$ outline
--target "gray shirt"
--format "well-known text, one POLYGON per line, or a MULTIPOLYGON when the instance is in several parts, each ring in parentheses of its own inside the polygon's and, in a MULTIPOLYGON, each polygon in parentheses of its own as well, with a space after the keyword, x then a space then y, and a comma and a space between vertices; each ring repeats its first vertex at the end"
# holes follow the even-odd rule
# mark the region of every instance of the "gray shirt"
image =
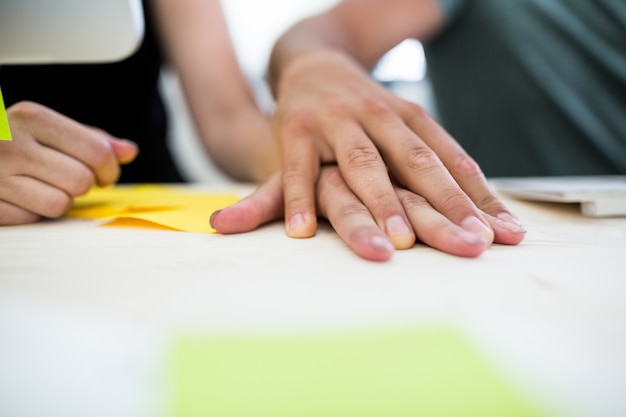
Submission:
POLYGON ((438 116, 445 127, 479 163, 487 176, 626 174, 626 0, 441 0, 448 17, 448 26, 437 38, 424 45, 427 59, 428 73, 434 89, 438 116))

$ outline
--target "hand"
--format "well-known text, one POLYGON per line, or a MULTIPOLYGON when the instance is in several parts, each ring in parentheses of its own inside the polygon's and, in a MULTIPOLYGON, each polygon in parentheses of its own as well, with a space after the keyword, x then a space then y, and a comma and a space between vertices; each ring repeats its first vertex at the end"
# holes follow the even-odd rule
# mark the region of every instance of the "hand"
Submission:
POLYGON ((116 182, 120 173, 120 165, 132 161, 138 152, 137 146, 131 142, 115 138, 98 129, 83 125, 39 104, 28 102, 19 102, 7 109, 7 114, 12 134, 13 141, 0 141, 0 225, 31 223, 43 217, 48 218, 61 217, 72 205, 72 197, 84 194, 95 184, 105 186, 116 182))
MULTIPOLYGON (((287 233, 293 237, 308 237, 315 233, 317 215, 315 201, 321 197, 315 187, 321 164, 336 162, 346 185, 363 204, 397 249, 413 245, 414 231, 427 242, 448 252, 456 252, 452 243, 441 242, 437 245, 428 237, 432 228, 422 224, 414 229, 417 214, 425 204, 439 213, 435 218, 443 217, 455 225, 483 234, 488 242, 493 224, 490 218, 500 219, 496 227, 522 231, 519 222, 490 189, 479 167, 453 138, 420 106, 400 98, 373 81, 360 65, 341 53, 323 50, 303 55, 284 68, 277 89, 277 103, 273 128, 283 148, 283 177, 287 233), (419 204, 407 206, 406 196, 409 191, 420 198, 419 204), (395 183, 405 190, 398 194, 395 183)), ((500 230, 493 229, 497 237, 500 230)))
MULTIPOLYGON (((413 246, 416 239, 430 246, 450 254, 467 257, 476 257, 485 251, 494 239, 496 243, 509 244, 517 244, 524 238, 524 230, 518 225, 500 220, 483 213, 480 217, 488 223, 495 232, 474 223, 458 226, 445 217, 429 204, 425 198, 399 186, 394 186, 394 192, 408 216, 411 226, 410 239, 405 243, 405 247, 413 246)), ((377 224, 367 208, 348 187, 337 166, 323 166, 321 170, 316 189, 318 213, 329 220, 339 235, 357 255, 365 259, 375 261, 385 261, 391 258, 394 252, 394 246, 385 233, 377 224)), ((284 214, 283 188, 281 180, 282 174, 278 172, 252 194, 233 205, 211 214, 211 225, 220 233, 228 234, 248 232, 268 222, 280 219, 284 214)))

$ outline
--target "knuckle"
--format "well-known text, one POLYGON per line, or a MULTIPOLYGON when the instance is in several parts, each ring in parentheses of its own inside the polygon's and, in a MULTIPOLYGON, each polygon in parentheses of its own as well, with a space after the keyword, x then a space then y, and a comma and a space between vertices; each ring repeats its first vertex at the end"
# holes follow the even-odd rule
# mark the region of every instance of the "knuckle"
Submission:
POLYGON ((20 101, 7 109, 7 113, 14 117, 18 120, 23 119, 27 119, 31 117, 40 115, 43 110, 42 106, 30 101, 20 101))
MULTIPOLYGON (((115 182, 119 177, 121 170, 116 158, 112 150, 104 141, 99 140, 97 141, 93 141, 84 151, 84 162, 92 172, 93 176, 97 178, 100 185, 107 185, 115 182)), ((87 182, 90 174, 85 173, 80 182, 82 183, 87 182)))
POLYGON ((382 158, 376 149, 372 147, 365 147, 356 147, 351 149, 347 154, 346 162, 348 167, 358 169, 369 168, 373 167, 382 162, 382 158))
POLYGON ((294 135, 297 136, 305 132, 309 131, 314 124, 313 122, 313 118, 309 112, 296 110, 285 113, 276 119, 276 126, 281 136, 290 136, 294 135))
POLYGON ((392 191, 388 192, 382 189, 381 191, 372 195, 371 200, 371 206, 379 208, 382 211, 391 213, 394 208, 394 202, 397 202, 398 199, 396 193, 392 191))
POLYGON ((401 112, 409 119, 422 120, 430 119, 431 117, 430 113, 422 106, 416 103, 409 101, 403 101, 401 112))
POLYGON ((462 176, 473 176, 482 175, 482 172, 479 166, 474 159, 464 152, 457 156, 455 161, 453 165, 454 172, 462 176))
POLYGON ((432 169, 439 165, 440 165, 440 161, 436 155, 432 151, 428 149, 423 147, 419 147, 408 151, 406 155, 407 165, 411 170, 420 171, 432 169))
POLYGON ((291 184, 297 181, 301 181, 303 176, 303 172, 301 168, 298 164, 288 164, 284 166, 282 174, 282 179, 284 184, 291 184))
POLYGON ((345 181, 339 169, 335 168, 327 168, 324 173, 323 183, 326 183, 333 188, 336 189, 345 187, 345 181))
POLYGON ((364 205, 358 202, 354 201, 349 203, 344 204, 338 208, 338 217, 343 218, 350 217, 356 215, 370 215, 370 213, 364 205))
POLYGON ((92 172, 85 168, 86 169, 81 169, 74 173, 72 178, 72 182, 69 187, 69 191, 71 195, 76 196, 84 194, 90 190, 93 185, 95 181, 94 176, 92 172))
POLYGON ((419 209, 430 205, 426 199, 422 196, 411 192, 399 192, 398 195, 402 205, 407 212, 419 209))
POLYGON ((497 212, 502 211, 506 209, 502 202, 493 194, 488 193, 483 196, 477 201, 477 206, 481 208, 483 211, 490 212, 497 212))
POLYGON ((68 211, 72 204, 72 198, 63 192, 59 191, 54 193, 49 197, 42 214, 46 217, 51 218, 55 218, 60 217, 68 211))
POLYGON ((444 193, 441 204, 441 210, 445 213, 453 212, 464 206, 467 202, 467 196, 461 192, 457 191, 449 191, 444 193))
POLYGON ((110 161, 112 156, 112 152, 110 148, 106 146, 103 142, 99 141, 95 141, 88 149, 86 153, 86 158, 89 162, 92 167, 97 170, 102 168, 106 166, 110 161))
POLYGON ((345 120, 349 118, 350 114, 354 113, 354 102, 346 102, 339 100, 328 104, 328 116, 331 120, 335 121, 340 120, 345 120))
POLYGON ((365 109, 368 114, 371 114, 382 120, 388 120, 396 117, 391 107, 386 100, 376 97, 372 97, 368 96, 361 99, 361 106, 365 109))

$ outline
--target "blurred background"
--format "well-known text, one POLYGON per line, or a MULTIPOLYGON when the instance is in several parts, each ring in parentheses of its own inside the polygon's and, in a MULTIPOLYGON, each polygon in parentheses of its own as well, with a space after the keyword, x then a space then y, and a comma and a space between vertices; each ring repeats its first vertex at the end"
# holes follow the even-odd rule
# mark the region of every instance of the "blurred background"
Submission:
MULTIPOLYGON (((296 21, 310 14, 319 12, 334 5, 338 0, 301 0, 296 2, 285 0, 269 0, 261 2, 254 2, 247 0, 230 0, 222 2, 231 31, 231 35, 242 67, 248 76, 261 106, 271 111, 273 101, 264 79, 267 62, 272 46, 277 37, 296 21)), ((172 115, 171 130, 169 136, 171 149, 183 173, 188 180, 209 183, 231 181, 205 155, 198 141, 185 104, 176 75, 168 71, 164 71, 162 79, 162 89, 168 100, 168 109, 172 115)), ((434 113, 434 107, 426 74, 426 65, 421 45, 418 41, 407 40, 391 51, 381 61, 374 72, 374 76, 398 94, 410 100, 418 102, 434 113)))

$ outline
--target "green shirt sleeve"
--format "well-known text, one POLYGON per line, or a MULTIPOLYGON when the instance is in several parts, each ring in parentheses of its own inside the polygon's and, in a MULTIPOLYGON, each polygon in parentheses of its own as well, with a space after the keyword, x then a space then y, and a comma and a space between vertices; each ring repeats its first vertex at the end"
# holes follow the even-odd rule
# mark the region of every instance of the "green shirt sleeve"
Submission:
POLYGON ((463 8, 467 2, 467 0, 438 0, 442 7, 446 15, 448 21, 453 20, 458 16, 463 8))

